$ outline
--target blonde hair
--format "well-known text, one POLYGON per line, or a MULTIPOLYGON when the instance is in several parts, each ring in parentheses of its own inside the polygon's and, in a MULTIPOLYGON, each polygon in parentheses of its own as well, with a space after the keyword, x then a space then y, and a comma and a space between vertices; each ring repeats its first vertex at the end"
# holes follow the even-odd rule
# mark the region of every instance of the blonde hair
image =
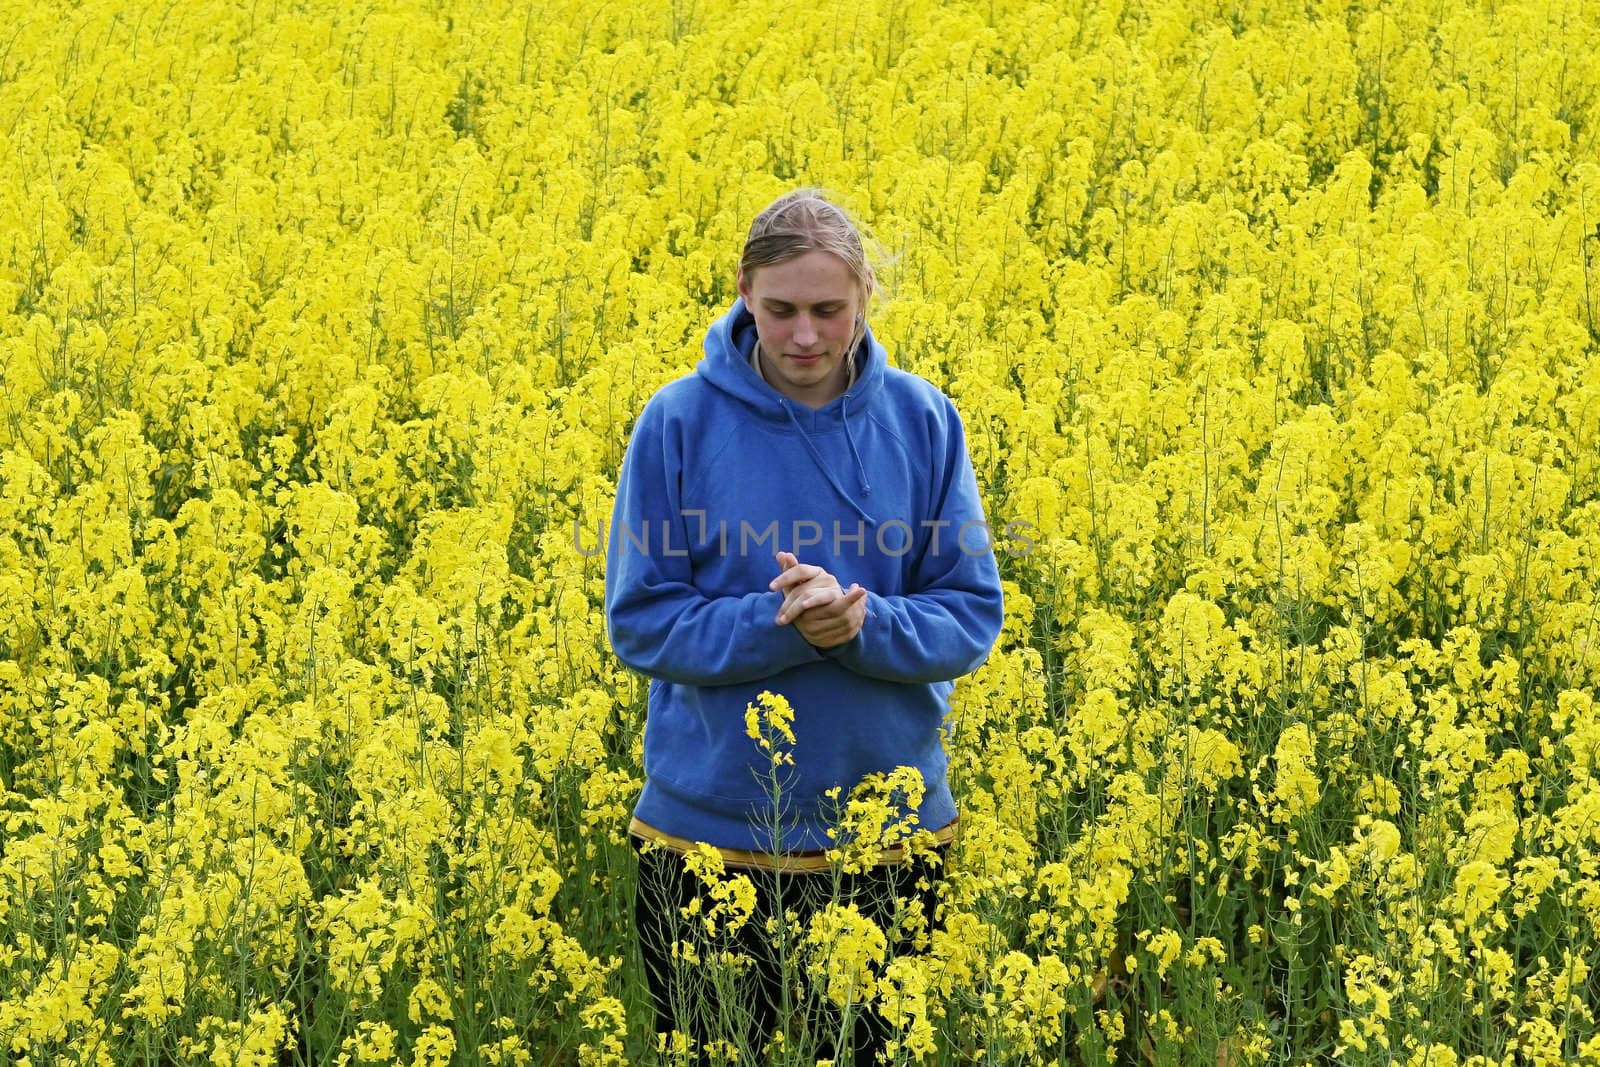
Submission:
POLYGON ((813 251, 825 251, 837 256, 846 266, 860 288, 861 304, 848 352, 853 367, 854 355, 865 334, 868 303, 874 288, 874 273, 867 259, 861 229, 845 210, 833 202, 819 188, 802 187, 783 194, 760 212, 751 225, 739 263, 738 272, 747 285, 760 267, 782 263, 813 251))

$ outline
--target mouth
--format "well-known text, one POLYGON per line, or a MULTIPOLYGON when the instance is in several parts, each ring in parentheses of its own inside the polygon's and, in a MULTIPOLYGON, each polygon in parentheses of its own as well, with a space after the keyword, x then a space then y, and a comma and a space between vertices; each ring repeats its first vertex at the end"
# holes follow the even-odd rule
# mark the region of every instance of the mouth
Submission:
POLYGON ((785 357, 801 365, 811 365, 822 358, 821 354, 803 355, 789 354, 785 357))

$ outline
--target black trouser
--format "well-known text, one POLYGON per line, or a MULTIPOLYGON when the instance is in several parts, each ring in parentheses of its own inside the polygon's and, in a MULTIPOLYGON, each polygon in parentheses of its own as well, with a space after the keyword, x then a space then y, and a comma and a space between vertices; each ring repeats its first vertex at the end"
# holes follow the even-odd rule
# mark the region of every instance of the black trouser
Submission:
POLYGON ((775 1028, 782 1028, 791 1048, 796 1041, 795 1010, 817 1042, 817 1056, 844 1063, 871 1064, 890 1036, 890 1025, 869 1006, 854 1004, 854 1024, 842 1050, 835 1041, 843 1026, 842 1010, 828 1003, 823 989, 785 987, 784 974, 804 971, 801 942, 813 914, 831 900, 852 904, 889 936, 891 953, 909 953, 913 934, 906 921, 907 904, 919 900, 929 930, 942 926, 935 913, 937 885, 949 845, 936 848, 938 863, 921 856, 908 863, 878 866, 859 874, 805 873, 729 867, 727 873, 748 875, 757 891, 754 913, 735 933, 727 934, 719 920, 717 936, 708 938, 700 916, 681 914, 698 895, 701 916, 714 904, 700 879, 685 867, 682 855, 662 847, 641 850, 639 840, 632 838, 639 862, 634 915, 658 1034, 679 1030, 695 1044, 694 1064, 711 1062, 699 1052, 709 1040, 727 1040, 740 1048, 742 1063, 759 1056, 775 1028), (673 945, 687 941, 701 962, 696 965, 673 959, 673 945), (742 975, 716 960, 724 951, 750 959, 742 975), (777 901, 795 920, 768 933, 768 921, 778 918, 777 901))

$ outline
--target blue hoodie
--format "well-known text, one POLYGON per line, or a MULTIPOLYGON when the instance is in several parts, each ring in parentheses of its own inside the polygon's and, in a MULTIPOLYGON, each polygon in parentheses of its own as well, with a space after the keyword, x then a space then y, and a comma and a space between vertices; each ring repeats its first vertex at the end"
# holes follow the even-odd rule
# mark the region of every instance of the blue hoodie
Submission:
POLYGON ((908 765, 920 769, 927 789, 916 820, 930 831, 956 818, 940 734, 954 680, 985 661, 1001 629, 1004 608, 996 563, 959 415, 946 395, 920 377, 893 368, 869 331, 856 355, 857 377, 847 392, 816 411, 783 396, 750 366, 756 324, 741 300, 709 329, 696 373, 667 384, 650 399, 634 427, 620 476, 607 547, 606 614, 612 648, 624 663, 651 678, 644 743, 645 782, 634 815, 660 832, 721 847, 769 852, 827 849, 835 807, 825 793, 837 786, 843 799, 864 776, 908 765), (850 642, 822 651, 808 643, 795 626, 775 623, 784 593, 769 590, 781 549, 868 590, 865 623, 850 642), (764 689, 783 695, 793 705, 795 741, 777 813, 767 784, 768 758, 746 734, 745 709, 764 689))

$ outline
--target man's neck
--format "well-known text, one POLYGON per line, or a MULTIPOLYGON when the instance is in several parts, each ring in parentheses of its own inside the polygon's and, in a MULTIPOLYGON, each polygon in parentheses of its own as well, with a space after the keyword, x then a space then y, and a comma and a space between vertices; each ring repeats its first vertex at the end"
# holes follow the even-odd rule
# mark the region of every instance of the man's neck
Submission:
POLYGON ((852 361, 846 360, 838 373, 829 382, 819 383, 814 394, 809 390, 803 395, 791 391, 768 376, 763 366, 764 354, 758 339, 753 348, 750 361, 758 376, 766 383, 786 397, 815 410, 822 408, 847 391, 854 383, 856 377, 852 361))

